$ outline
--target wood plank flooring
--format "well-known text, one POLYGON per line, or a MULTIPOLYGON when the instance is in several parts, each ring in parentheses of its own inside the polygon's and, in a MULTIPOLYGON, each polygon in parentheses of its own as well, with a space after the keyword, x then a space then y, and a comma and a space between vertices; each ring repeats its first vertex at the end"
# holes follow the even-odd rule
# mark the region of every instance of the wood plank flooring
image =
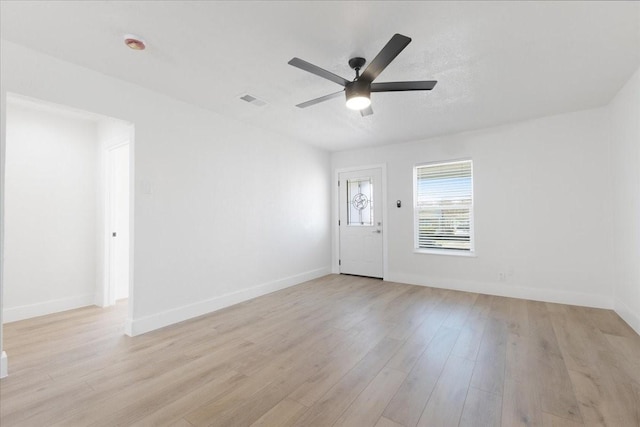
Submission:
POLYGON ((640 337, 612 311, 513 299, 393 283, 352 276, 331 275, 131 339, 123 335, 125 304, 106 309, 90 307, 4 325, 5 345, 10 360, 10 376, 0 381, 0 423, 3 427, 16 426, 307 426, 398 427, 433 426, 591 426, 640 427, 640 337))

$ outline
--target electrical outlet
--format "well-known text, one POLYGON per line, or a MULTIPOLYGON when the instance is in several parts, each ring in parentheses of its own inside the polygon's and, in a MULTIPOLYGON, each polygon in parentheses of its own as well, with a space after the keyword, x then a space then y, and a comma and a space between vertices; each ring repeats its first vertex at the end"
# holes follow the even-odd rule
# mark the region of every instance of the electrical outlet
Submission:
POLYGON ((507 274, 504 272, 499 272, 499 281, 503 282, 506 281, 507 277, 507 274))

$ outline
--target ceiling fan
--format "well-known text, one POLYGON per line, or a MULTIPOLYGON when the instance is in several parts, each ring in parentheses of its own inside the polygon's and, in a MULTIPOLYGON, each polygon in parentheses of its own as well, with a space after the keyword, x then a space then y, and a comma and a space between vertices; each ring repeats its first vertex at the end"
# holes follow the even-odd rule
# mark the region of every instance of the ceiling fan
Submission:
POLYGON ((351 109, 360 110, 362 116, 372 115, 370 92, 382 92, 432 90, 438 81, 410 81, 377 83, 373 82, 378 76, 412 40, 408 37, 396 33, 360 75, 360 70, 366 62, 365 58, 357 57, 351 58, 348 62, 350 67, 355 70, 356 76, 352 82, 333 73, 296 57, 290 60, 288 64, 334 82, 344 87, 343 90, 295 105, 300 108, 305 108, 339 96, 344 92, 346 96, 346 106, 351 109))

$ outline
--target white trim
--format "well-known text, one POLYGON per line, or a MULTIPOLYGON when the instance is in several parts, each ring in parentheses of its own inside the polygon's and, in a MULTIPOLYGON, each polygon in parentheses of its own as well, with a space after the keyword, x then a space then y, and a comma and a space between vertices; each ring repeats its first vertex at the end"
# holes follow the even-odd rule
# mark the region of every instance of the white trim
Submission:
POLYGON ((126 335, 135 336, 196 317, 210 313, 232 305, 237 304, 273 292, 330 274, 330 267, 324 267, 319 269, 313 270, 262 284, 250 288, 227 294, 162 312, 135 319, 127 318, 125 327, 126 335))
POLYGON ((3 351, 4 345, 3 325, 4 311, 4 253, 4 233, 5 217, 4 213, 5 193, 5 178, 6 146, 6 98, 8 93, 0 89, 0 353, 0 378, 7 375, 8 369, 8 361, 6 353, 3 351))
POLYGON ((383 218, 383 281, 386 276, 388 271, 388 235, 387 231, 388 229, 387 224, 389 220, 387 197, 387 171, 386 164, 380 165, 382 172, 382 184, 383 218))
POLYGON ((89 306, 94 305, 95 298, 95 294, 87 294, 77 296, 62 298, 29 305, 18 306, 16 307, 4 308, 3 318, 3 322, 7 323, 69 310, 89 306))
POLYGON ((8 360, 7 355, 5 351, 2 351, 2 352, 0 356, 0 378, 3 378, 8 376, 8 360))
POLYGON ((615 302, 614 311, 633 329, 640 335, 640 313, 636 313, 632 310, 622 301, 616 299, 615 302))
POLYGON ((339 218, 340 194, 338 190, 337 184, 340 174, 343 173, 371 169, 380 169, 382 182, 382 213, 383 219, 382 223, 383 253, 383 280, 385 280, 388 269, 388 244, 387 225, 389 216, 388 214, 387 191, 387 167, 386 163, 377 164, 339 168, 334 170, 334 179, 332 187, 333 196, 332 221, 333 249, 331 273, 336 274, 340 274, 340 270, 338 262, 340 255, 340 240, 338 222, 339 218))
POLYGON ((448 249, 440 249, 442 250, 434 249, 414 249, 413 252, 417 254, 443 255, 448 256, 474 257, 477 257, 475 251, 471 251, 448 249))
POLYGON ((443 279, 410 274, 396 273, 389 275, 389 281, 424 286, 469 292, 538 301, 607 309, 613 309, 613 298, 608 295, 591 294, 553 289, 534 288, 509 284, 443 279))
POLYGON ((135 123, 131 123, 129 126, 129 211, 129 291, 127 313, 127 319, 125 323, 125 334, 129 336, 133 336, 129 327, 133 318, 134 308, 134 261, 135 223, 135 204, 136 200, 135 187, 136 178, 135 173, 135 123))

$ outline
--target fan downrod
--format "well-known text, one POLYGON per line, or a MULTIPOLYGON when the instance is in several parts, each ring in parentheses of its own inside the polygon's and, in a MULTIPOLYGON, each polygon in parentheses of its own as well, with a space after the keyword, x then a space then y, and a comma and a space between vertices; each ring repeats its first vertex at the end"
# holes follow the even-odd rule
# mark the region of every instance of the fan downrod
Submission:
POLYGON ((359 72, 366 62, 365 58, 359 57, 356 57, 349 59, 348 63, 351 68, 355 70, 356 74, 356 79, 359 78, 359 72))

